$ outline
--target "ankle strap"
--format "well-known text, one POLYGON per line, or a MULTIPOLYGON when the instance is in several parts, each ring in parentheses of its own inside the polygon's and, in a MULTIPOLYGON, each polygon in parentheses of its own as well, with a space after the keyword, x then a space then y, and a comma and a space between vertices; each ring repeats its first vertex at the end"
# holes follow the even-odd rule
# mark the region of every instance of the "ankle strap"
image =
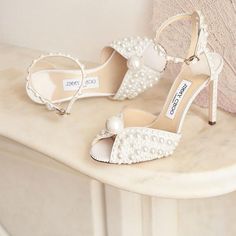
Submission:
POLYGON ((69 55, 64 55, 60 53, 57 54, 51 53, 47 55, 41 55, 38 59, 34 60, 30 67, 28 68, 27 85, 27 90, 34 94, 34 96, 38 98, 42 103, 46 105, 47 109, 51 110, 55 110, 58 114, 62 115, 66 115, 70 114, 70 111, 74 103, 77 99, 81 93, 81 89, 82 90, 84 85, 85 71, 84 66, 83 64, 79 62, 79 60, 69 55), (68 58, 74 61, 79 67, 81 71, 81 82, 79 87, 70 100, 65 108, 61 107, 61 105, 60 104, 56 104, 51 101, 47 99, 36 91, 29 83, 32 72, 32 69, 35 64, 36 63, 41 60, 50 57, 63 57, 68 58))
MULTIPOLYGON (((69 102, 65 108, 63 108, 59 105, 55 104, 48 100, 47 99, 46 105, 50 107, 50 110, 55 110, 57 111, 59 115, 69 115, 72 107, 74 103, 78 98, 78 97, 81 93, 82 88, 83 90, 84 83, 84 79, 86 75, 85 74, 84 65, 77 60, 70 56, 60 54, 59 56, 60 56, 64 57, 69 58, 75 61, 79 67, 81 71, 81 80, 80 85, 79 87, 71 98, 69 102)), ((51 54, 50 56, 56 56, 52 54, 51 54)))
POLYGON ((200 11, 196 11, 191 14, 183 13, 185 14, 179 14, 172 17, 165 21, 159 28, 156 32, 156 35, 154 40, 157 44, 159 41, 159 37, 163 30, 171 24, 177 21, 181 20, 190 19, 192 22, 192 32, 191 43, 188 54, 186 58, 167 56, 167 60, 175 62, 175 63, 184 62, 187 64, 189 64, 196 59, 199 60, 199 55, 206 50, 208 32, 207 34, 207 26, 204 21, 204 17, 202 15, 200 11))
POLYGON ((84 65, 80 64, 81 72, 81 77, 82 77, 80 86, 69 102, 65 110, 65 113, 61 115, 68 114, 66 115, 70 114, 70 111, 74 103, 78 98, 79 95, 81 95, 81 90, 83 89, 84 83, 85 73, 84 69, 84 65))

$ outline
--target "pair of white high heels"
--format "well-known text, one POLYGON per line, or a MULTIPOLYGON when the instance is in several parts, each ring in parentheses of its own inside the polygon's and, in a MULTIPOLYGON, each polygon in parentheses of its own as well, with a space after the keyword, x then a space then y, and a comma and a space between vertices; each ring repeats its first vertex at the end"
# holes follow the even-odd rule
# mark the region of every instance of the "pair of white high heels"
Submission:
POLYGON ((106 96, 117 100, 132 99, 158 82, 163 71, 170 60, 176 63, 183 63, 182 68, 172 85, 164 106, 158 117, 143 111, 130 109, 126 109, 121 113, 108 119, 105 128, 96 137, 92 143, 90 154, 93 159, 102 162, 120 164, 131 164, 169 156, 173 153, 180 140, 182 125, 186 114, 194 99, 205 87, 209 86, 209 124, 213 125, 216 121, 217 99, 217 84, 220 73, 223 67, 223 59, 219 54, 211 52, 207 49, 207 27, 200 12, 196 11, 191 14, 182 14, 169 18, 159 29, 154 40, 146 38, 127 38, 114 42, 102 51, 102 64, 98 67, 86 70, 80 62, 70 56, 52 54, 41 57, 33 62, 29 69, 27 80, 26 89, 29 96, 34 102, 46 105, 49 110, 55 110, 62 115, 69 114, 73 103, 80 98, 106 96), (170 24, 181 19, 190 19, 192 23, 192 34, 190 47, 186 58, 168 56, 164 48, 158 42, 159 34, 170 24), (60 104, 68 101, 66 108, 62 108, 60 104))

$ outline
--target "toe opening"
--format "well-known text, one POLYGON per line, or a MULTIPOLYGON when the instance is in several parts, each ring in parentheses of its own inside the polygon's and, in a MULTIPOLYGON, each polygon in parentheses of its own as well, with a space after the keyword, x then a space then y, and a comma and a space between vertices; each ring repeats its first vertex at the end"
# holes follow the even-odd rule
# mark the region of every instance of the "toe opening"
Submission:
POLYGON ((114 141, 112 138, 107 138, 99 141, 95 144, 93 145, 91 149, 90 154, 92 158, 98 161, 109 163, 110 161, 110 159, 112 148, 114 141))

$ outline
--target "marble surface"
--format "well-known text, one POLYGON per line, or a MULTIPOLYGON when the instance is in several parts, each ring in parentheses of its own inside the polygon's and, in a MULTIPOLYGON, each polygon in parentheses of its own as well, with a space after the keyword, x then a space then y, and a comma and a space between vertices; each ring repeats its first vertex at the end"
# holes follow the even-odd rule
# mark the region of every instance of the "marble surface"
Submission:
POLYGON ((128 106, 147 110, 155 113, 159 112, 170 84, 168 80, 164 79, 156 86, 135 100, 123 102, 118 102, 103 98, 80 100, 76 103, 70 116, 66 117, 57 116, 54 112, 47 111, 44 106, 34 104, 27 96, 25 92, 25 82, 26 70, 32 59, 38 56, 42 52, 1 44, 0 49, 0 91, 1 95, 0 104, 0 135, 48 156, 89 176, 107 184, 126 190, 147 195, 172 198, 194 198, 209 197, 223 194, 236 190, 236 117, 221 111, 218 112, 218 121, 216 126, 209 126, 207 122, 207 110, 194 105, 188 114, 184 125, 182 141, 172 157, 140 164, 122 166, 100 163, 93 160, 89 157, 90 142, 97 133, 103 126, 106 118, 120 111, 124 106, 128 106))
MULTIPOLYGON (((205 199, 178 200, 152 197, 124 191, 98 182, 81 174, 77 171, 70 168, 39 153, 29 149, 8 139, 0 137, 0 171, 1 175, 0 182, 0 223, 10 236, 32 236, 33 231, 35 236, 79 236, 128 236, 132 235, 139 236, 208 236, 236 236, 235 222, 236 212, 236 192, 217 197, 205 199)), ((0 225, 0 236, 2 234, 0 225)))

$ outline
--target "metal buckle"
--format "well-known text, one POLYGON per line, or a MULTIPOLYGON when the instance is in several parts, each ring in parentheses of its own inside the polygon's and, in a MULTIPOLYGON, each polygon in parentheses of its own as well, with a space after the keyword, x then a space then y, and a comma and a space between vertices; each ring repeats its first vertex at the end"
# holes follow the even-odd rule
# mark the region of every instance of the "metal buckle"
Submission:
POLYGON ((65 109, 59 108, 55 108, 57 112, 57 114, 62 115, 69 114, 67 113, 66 113, 65 109))
POLYGON ((192 64, 190 63, 195 63, 199 61, 200 60, 198 56, 194 55, 191 56, 183 61, 188 65, 192 64))

